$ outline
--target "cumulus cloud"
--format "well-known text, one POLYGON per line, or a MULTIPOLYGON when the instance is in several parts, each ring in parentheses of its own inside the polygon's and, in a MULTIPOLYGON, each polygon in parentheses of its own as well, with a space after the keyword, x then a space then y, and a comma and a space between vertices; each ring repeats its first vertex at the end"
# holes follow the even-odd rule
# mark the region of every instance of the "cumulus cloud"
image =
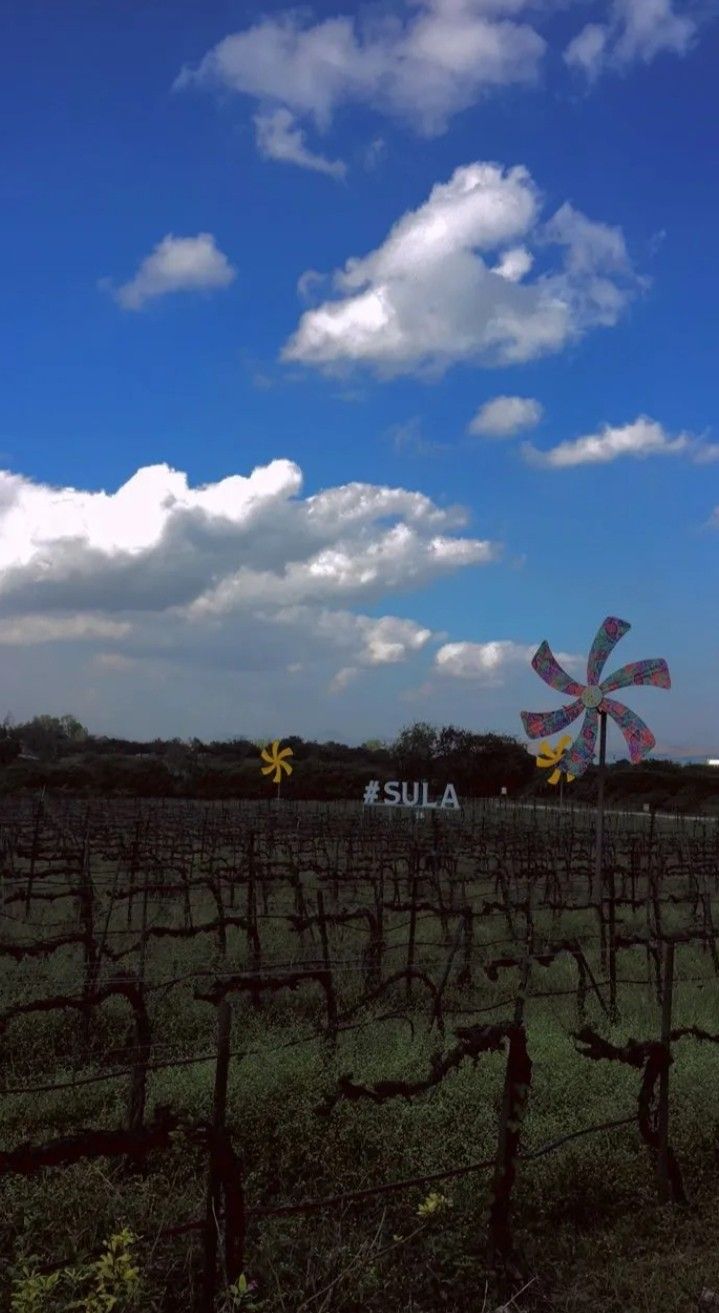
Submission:
MULTIPOLYGON (((478 681, 487 684, 500 684, 510 669, 529 664, 539 644, 519 644, 510 640, 496 640, 483 643, 459 642, 445 644, 435 653, 434 668, 437 673, 458 679, 478 681)), ((581 665, 582 657, 560 652, 557 656, 561 664, 570 670, 581 665)))
POLYGON ((497 438, 508 438, 523 430, 536 426, 542 418, 543 408, 536 399, 502 395, 494 398, 483 404, 478 410, 468 426, 468 432, 473 435, 497 438))
POLYGON ((467 521, 460 507, 441 509, 425 495, 411 490, 354 482, 301 498, 302 472, 289 460, 275 460, 246 476, 232 475, 214 484, 191 488, 184 474, 163 464, 142 468, 114 493, 49 488, 8 472, 0 472, 0 611, 51 609, 140 610, 186 607, 195 615, 219 615, 240 604, 271 600, 278 606, 381 594, 389 589, 425 581, 460 565, 492 561, 499 551, 497 543, 449 534, 467 521))
POLYGON ((604 425, 598 432, 563 442, 548 450, 541 451, 527 443, 522 446, 523 455, 531 463, 557 469, 587 464, 606 464, 623 457, 645 458, 657 455, 690 455, 701 463, 701 452, 707 450, 687 433, 671 437, 661 424, 645 416, 641 416, 632 422, 621 426, 604 425))
POLYGON ((228 286, 236 278, 236 271, 216 245, 215 237, 210 233, 201 233, 193 237, 178 237, 168 233, 141 263, 136 273, 130 280, 113 290, 114 297, 124 309, 139 310, 150 300, 180 291, 212 290, 228 286))
POLYGON ((686 14, 678 14, 671 0, 613 0, 608 23, 588 23, 570 42, 564 53, 565 62, 593 81, 606 69, 624 69, 635 63, 650 63, 658 54, 667 52, 684 56, 693 44, 697 31, 697 22, 686 14))
POLYGON ((305 132, 299 127, 293 114, 286 108, 281 106, 258 114, 254 117, 257 144, 260 154, 266 158, 295 164, 300 167, 341 179, 346 175, 346 164, 340 160, 332 161, 321 155, 313 152, 307 147, 305 132))
POLYGON ((284 681, 291 668, 308 702, 331 684, 337 693, 355 677, 346 672, 376 671, 416 659, 436 634, 410 619, 377 612, 393 591, 407 592, 464 566, 488 564, 500 554, 499 544, 465 535, 466 513, 459 507, 441 508, 421 491, 356 482, 302 495, 302 471, 289 460, 276 460, 245 475, 234 475, 203 486, 191 487, 185 474, 166 465, 146 466, 113 493, 39 484, 11 472, 0 472, 0 646, 84 648, 95 672, 107 683, 115 674, 136 681, 170 668, 194 672, 200 684, 213 671, 251 675, 258 687, 284 681))
POLYGON ((278 104, 312 118, 319 129, 327 129, 337 108, 355 102, 402 120, 421 133, 431 135, 443 132, 453 115, 475 103, 485 93, 507 85, 534 83, 547 43, 529 24, 517 21, 516 12, 524 6, 508 0, 421 0, 396 16, 387 13, 361 25, 354 17, 339 16, 312 23, 305 10, 287 10, 224 38, 207 53, 195 69, 185 68, 175 82, 177 88, 200 86, 240 93, 263 103, 278 104))
POLYGON ((565 203, 547 223, 540 223, 541 197, 532 177, 522 165, 506 169, 495 163, 475 163, 457 168, 448 182, 435 185, 425 203, 397 220, 382 245, 364 257, 352 257, 333 277, 334 298, 306 311, 283 351, 283 359, 329 370, 361 364, 384 376, 428 370, 438 374, 457 361, 496 365, 525 362, 561 349, 596 325, 614 325, 640 281, 633 272, 620 229, 592 220, 565 203), (554 266, 531 280, 523 279, 517 243, 524 249, 530 245, 558 250, 554 266), (506 252, 513 256, 501 273, 506 252))

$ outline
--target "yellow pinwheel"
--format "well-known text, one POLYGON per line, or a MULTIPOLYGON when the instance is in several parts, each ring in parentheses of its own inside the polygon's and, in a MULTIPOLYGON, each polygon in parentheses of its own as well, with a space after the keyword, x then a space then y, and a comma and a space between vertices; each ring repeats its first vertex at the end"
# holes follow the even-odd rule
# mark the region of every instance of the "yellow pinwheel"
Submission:
POLYGON ((269 747, 262 750, 260 756, 268 765, 261 767, 262 775, 270 775, 274 770, 273 782, 279 786, 284 772, 287 776, 291 775, 293 768, 287 759, 293 756, 293 751, 291 747, 280 748, 280 741, 275 739, 269 747))
MULTIPOLYGON (((561 760, 571 740, 571 735, 564 735, 558 742, 555 747, 551 747, 545 739, 540 743, 536 759, 537 766, 541 769, 547 769, 555 767, 547 782, 551 785, 556 785, 560 780, 562 773, 557 767, 557 763, 561 760)), ((569 783, 575 779, 574 775, 567 773, 566 778, 569 783)))

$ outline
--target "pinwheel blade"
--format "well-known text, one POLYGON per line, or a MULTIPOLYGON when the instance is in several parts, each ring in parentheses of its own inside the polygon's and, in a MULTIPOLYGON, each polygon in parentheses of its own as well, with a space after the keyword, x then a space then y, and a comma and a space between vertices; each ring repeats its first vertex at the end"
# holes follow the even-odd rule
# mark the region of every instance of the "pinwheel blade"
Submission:
POLYGON ((271 773, 275 768, 273 763, 270 764, 261 768, 261 772, 263 775, 267 775, 271 773))
POLYGON ((631 627, 629 622, 611 616, 605 618, 595 637, 589 654, 587 666, 587 680, 589 684, 595 684, 599 682, 600 675, 611 652, 618 642, 631 627))
POLYGON ((610 698, 605 698, 602 705, 607 712, 619 727, 629 748, 630 760, 635 764, 641 761, 655 745, 655 738, 643 720, 627 706, 610 698))
POLYGON ((556 785, 559 781, 561 777, 561 773, 559 769, 555 769, 552 773, 548 778, 548 784, 552 785, 556 785))
POLYGON ((647 659, 630 663, 622 667, 604 681, 601 686, 603 692, 608 693, 618 689, 634 685, 648 685, 667 689, 671 687, 671 680, 667 662, 662 659, 647 659))
POLYGON ((577 700, 564 707, 552 712, 538 713, 524 712, 520 713, 525 730, 531 740, 552 734, 564 728, 578 717, 584 710, 584 706, 581 700, 577 700))
POLYGON ((560 763, 560 769, 568 775, 571 774, 575 777, 583 774, 594 759, 599 721, 599 714, 596 708, 588 708, 586 712, 582 728, 574 742, 560 763))
POLYGON ((583 686, 571 678, 559 664, 546 641, 544 641, 540 646, 532 659, 531 665, 536 672, 548 685, 556 690, 575 696, 580 696, 583 686))

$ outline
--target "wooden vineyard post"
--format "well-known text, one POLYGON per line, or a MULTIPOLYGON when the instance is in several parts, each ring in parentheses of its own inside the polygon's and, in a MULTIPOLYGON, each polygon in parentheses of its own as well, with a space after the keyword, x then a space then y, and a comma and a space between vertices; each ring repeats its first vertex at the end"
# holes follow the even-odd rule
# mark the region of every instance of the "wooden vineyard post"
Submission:
POLYGON ((213 1313, 217 1286, 218 1227, 222 1203, 222 1174, 220 1162, 221 1143, 225 1135, 226 1106, 230 1051, 231 1017, 230 1005, 224 997, 217 1006, 218 1037, 208 1175, 204 1240, 204 1270, 199 1313, 213 1313))
POLYGON ((416 928, 417 910, 418 868, 418 859, 415 853, 413 864, 410 891, 410 917, 408 937, 406 993, 408 1003, 412 997, 412 979, 411 972, 414 966, 416 928))
POLYGON ((661 1043, 666 1048, 667 1059, 662 1068, 660 1075, 657 1125, 658 1135, 658 1162, 659 1196, 662 1202, 671 1201, 673 1193, 669 1167, 669 1065, 674 973, 674 940, 668 939, 664 946, 664 963, 661 1031, 661 1043))
POLYGON ((374 944, 372 952, 375 976, 377 984, 381 983, 384 951, 384 890, 385 884, 384 869, 381 865, 377 877, 373 885, 376 912, 374 926, 374 944))
POLYGON ((471 988, 472 981, 473 926, 474 922, 472 906, 468 904, 462 910, 463 926, 463 963, 457 978, 457 983, 459 987, 464 989, 471 988))
POLYGON ((441 1010, 443 997, 449 978, 452 966, 456 953, 464 934, 465 925, 464 916, 460 915, 457 922, 455 933, 451 942, 444 970, 438 986, 434 1002, 432 1018, 430 1024, 430 1030, 436 1020, 441 1033, 444 1033, 444 1024, 441 1010))
MULTIPOLYGON (((85 827, 80 859, 79 880, 79 905, 81 930, 83 937, 84 968, 83 973, 83 997, 86 1001, 94 991, 96 981, 98 964, 94 925, 94 892, 90 861, 89 817, 86 817, 85 827)), ((90 1035, 90 1010, 86 1009, 83 1013, 82 1029, 83 1045, 88 1045, 90 1035)))
POLYGON ((337 1036, 337 1006, 332 973, 325 911, 322 890, 317 892, 318 917, 324 967, 327 973, 327 1000, 328 1040, 332 1049, 336 1048, 337 1036))
POLYGON ((702 875, 702 885, 701 900, 703 912, 703 929, 707 938, 705 942, 709 950, 715 975, 719 975, 719 958, 716 945, 716 932, 712 916, 711 897, 706 876, 702 875))
POLYGON ((146 1098, 147 1067, 151 1050, 151 1030, 146 1008, 145 995, 145 978, 147 943, 148 887, 146 879, 143 891, 141 943, 137 977, 137 996, 134 1006, 135 1032, 135 1056, 131 1080, 129 1108, 129 1127, 131 1131, 138 1131, 142 1129, 144 1118, 146 1098))
POLYGON ((129 869, 129 884, 127 904, 127 926, 129 930, 132 926, 133 906, 136 877, 138 870, 139 845, 140 837, 140 828, 141 824, 139 816, 136 821, 135 830, 132 844, 129 869))
POLYGON ((151 1030, 145 1004, 143 986, 138 983, 137 992, 133 1004, 135 1027, 135 1055, 131 1078, 128 1118, 130 1132, 140 1132, 143 1128, 146 1098, 147 1067, 151 1049, 151 1030))
MULTIPOLYGON (((261 943, 259 934, 254 846, 250 846, 248 857, 246 921, 247 928, 246 933, 251 969, 255 974, 261 970, 261 943)), ((258 1010, 261 1006, 259 994, 253 994, 253 1007, 258 1010)))
POLYGON ((25 904, 25 915, 27 920, 30 915, 32 894, 32 890, 38 853, 40 829, 44 811, 44 788, 35 813, 33 829, 33 834, 25 904))
POLYGON ((219 955, 224 959, 227 952, 227 941, 225 919, 225 911, 222 893, 222 880, 220 876, 215 877, 215 850, 214 845, 209 852, 207 867, 207 884, 210 892, 215 902, 217 913, 217 946, 219 955))
POLYGON ((488 1249, 490 1265, 499 1273, 503 1285, 511 1256, 512 1244, 510 1217, 512 1187, 514 1183, 521 1131, 521 1125, 530 1088, 532 1064, 527 1051, 524 1027, 524 1011, 531 969, 531 949, 528 942, 526 956, 523 963, 520 987, 515 1002, 513 1021, 510 1029, 499 1129, 489 1220, 488 1249))

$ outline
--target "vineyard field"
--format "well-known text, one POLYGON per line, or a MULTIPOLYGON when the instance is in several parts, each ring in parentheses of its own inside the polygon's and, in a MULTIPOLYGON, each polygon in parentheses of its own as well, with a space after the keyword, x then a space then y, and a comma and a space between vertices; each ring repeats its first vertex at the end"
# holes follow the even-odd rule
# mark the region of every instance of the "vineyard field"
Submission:
POLYGON ((516 807, 490 801, 423 818, 350 804, 222 803, 55 797, 17 796, 0 801, 0 1308, 70 1309, 73 1264, 87 1264, 125 1227, 131 1232, 138 1309, 263 1313, 492 1313, 496 1310, 627 1313, 719 1307, 719 1226, 715 1201, 719 1179, 719 821, 607 813, 603 862, 597 870, 592 809, 516 807), (19 1300, 54 1276, 52 1291, 34 1306, 19 1300))

